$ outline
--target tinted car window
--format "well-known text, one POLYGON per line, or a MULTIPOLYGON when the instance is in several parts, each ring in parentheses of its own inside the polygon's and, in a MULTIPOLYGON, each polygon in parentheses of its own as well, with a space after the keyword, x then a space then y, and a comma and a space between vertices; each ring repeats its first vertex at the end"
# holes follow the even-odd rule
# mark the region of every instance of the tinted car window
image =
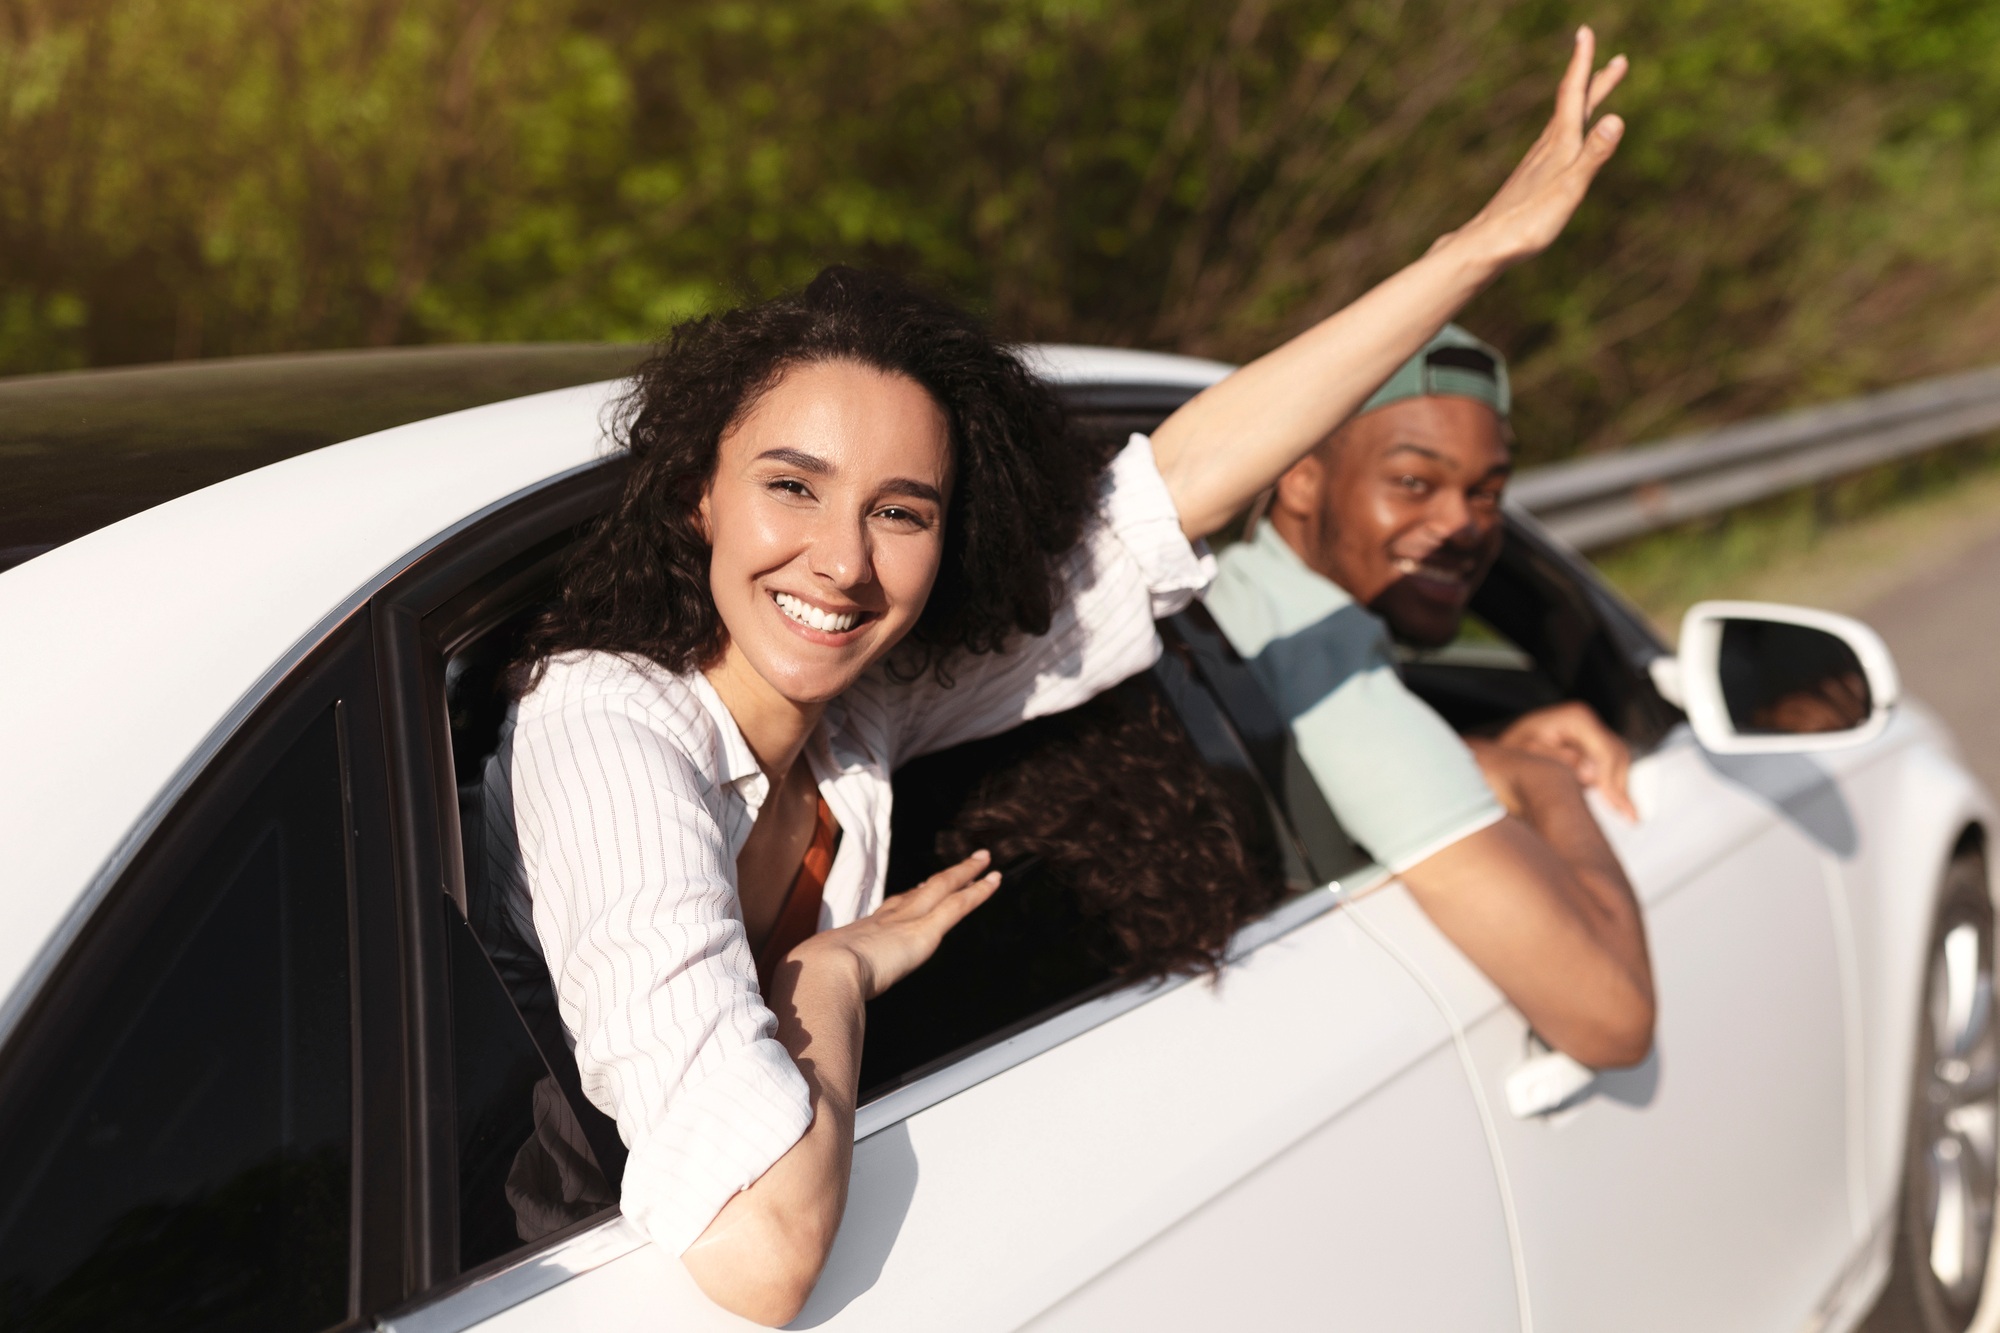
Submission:
POLYGON ((329 707, 270 770, 115 963, 87 981, 93 991, 66 1014, 60 1062, 0 1118, 0 1329, 309 1330, 340 1322, 348 1313, 351 1153, 350 882, 337 711, 329 707))
POLYGON ((626 1153, 614 1122, 587 1100, 557 1011, 553 985, 537 947, 520 936, 501 899, 489 863, 501 851, 489 841, 482 784, 486 762, 497 748, 508 705, 507 670, 547 589, 533 579, 520 594, 530 600, 460 646, 443 670, 460 827, 466 914, 443 897, 450 972, 460 1189, 459 1260, 464 1271, 615 1207, 626 1153))
POLYGON ((453 1056, 460 1202, 459 1257, 461 1270, 470 1269, 616 1206, 616 1190, 606 1181, 577 1118, 469 926, 447 899, 438 899, 446 915, 453 1016, 453 1056))

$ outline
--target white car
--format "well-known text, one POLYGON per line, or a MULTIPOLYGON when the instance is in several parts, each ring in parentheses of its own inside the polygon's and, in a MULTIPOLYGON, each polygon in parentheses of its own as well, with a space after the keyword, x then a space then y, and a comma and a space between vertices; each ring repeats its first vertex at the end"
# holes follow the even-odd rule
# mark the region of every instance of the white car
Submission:
MULTIPOLYGON (((1122 985, 1060 923, 1062 895, 1024 879, 872 1025, 848 1215, 800 1327, 879 1330, 1147 1329, 1790 1330, 1852 1328, 1888 1288, 1922 1329, 1993 1328, 1996 1072, 1989 834, 1997 812, 1929 714, 1903 702, 1881 643, 1853 621, 1781 608, 1721 604, 1693 612, 1678 659, 1574 556, 1515 514, 1504 556, 1475 603, 1481 634, 1407 665, 1410 684, 1466 729, 1560 698, 1584 699, 1634 744, 1638 824, 1602 817, 1645 906, 1661 1006, 1656 1053, 1639 1068, 1597 1075, 1547 1051, 1491 986, 1341 834, 1271 710, 1198 608, 1168 625, 1161 666, 1123 689, 1164 697, 1184 727, 1187 758, 1264 802, 1255 853, 1281 866, 1294 891, 1238 936, 1220 980, 1122 985), (1827 672, 1845 679, 1850 715, 1788 723, 1784 704, 1827 672)), ((511 637, 551 592, 561 555, 619 484, 603 421, 632 350, 557 347, 295 358, 0 381, 0 656, 0 1329, 689 1329, 738 1327, 617 1213, 608 1185, 531 1206, 525 1143, 567 1116, 579 1175, 615 1178, 623 1150, 609 1121, 577 1095, 575 1067, 522 959, 483 953, 476 801, 460 799, 494 740, 511 637)), ((1083 431, 1144 430, 1228 368, 1143 353, 1044 347, 1039 359, 1083 431)), ((1002 741, 926 760, 899 778, 897 847, 921 856, 973 776, 1021 758, 1002 741)))

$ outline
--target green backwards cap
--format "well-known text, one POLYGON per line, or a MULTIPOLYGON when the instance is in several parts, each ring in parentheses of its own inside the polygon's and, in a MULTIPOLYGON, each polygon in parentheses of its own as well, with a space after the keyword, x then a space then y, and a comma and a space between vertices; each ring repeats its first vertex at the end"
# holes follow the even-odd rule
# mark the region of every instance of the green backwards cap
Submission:
POLYGON ((1356 416, 1401 400, 1432 395, 1466 397, 1489 405, 1503 421, 1510 415, 1511 395, 1506 363, 1496 349, 1454 324, 1447 324, 1421 351, 1402 365, 1361 407, 1356 416))

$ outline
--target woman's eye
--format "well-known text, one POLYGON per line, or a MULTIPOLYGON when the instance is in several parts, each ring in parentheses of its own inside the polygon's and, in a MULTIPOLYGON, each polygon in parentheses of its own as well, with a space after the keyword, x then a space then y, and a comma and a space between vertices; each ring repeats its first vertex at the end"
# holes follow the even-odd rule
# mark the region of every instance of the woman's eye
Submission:
POLYGON ((788 478, 780 478, 767 483, 769 489, 789 495, 808 497, 812 494, 806 484, 796 479, 788 478))
POLYGON ((926 517, 921 513, 898 506, 890 506, 878 511, 878 516, 905 526, 920 527, 927 525, 926 517))

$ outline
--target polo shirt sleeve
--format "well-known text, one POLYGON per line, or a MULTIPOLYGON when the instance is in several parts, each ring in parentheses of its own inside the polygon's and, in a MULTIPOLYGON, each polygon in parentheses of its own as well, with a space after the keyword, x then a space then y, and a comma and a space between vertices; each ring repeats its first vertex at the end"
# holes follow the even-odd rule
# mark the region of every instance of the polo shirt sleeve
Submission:
MULTIPOLYGON (((1404 686, 1396 672, 1386 631, 1377 618, 1350 600, 1302 627, 1270 638, 1249 655, 1252 668, 1292 727, 1302 757, 1342 825, 1378 862, 1398 874, 1505 816, 1469 749, 1437 713, 1404 686)), ((1225 606, 1215 608, 1226 630, 1242 613, 1224 619, 1225 606)), ((1245 591, 1226 577, 1217 592, 1245 591)))
POLYGON ((1481 773, 1470 750, 1437 713, 1404 686, 1390 661, 1377 661, 1361 667, 1291 720, 1301 756, 1346 829, 1379 863, 1398 874, 1503 818, 1505 813, 1481 773))

